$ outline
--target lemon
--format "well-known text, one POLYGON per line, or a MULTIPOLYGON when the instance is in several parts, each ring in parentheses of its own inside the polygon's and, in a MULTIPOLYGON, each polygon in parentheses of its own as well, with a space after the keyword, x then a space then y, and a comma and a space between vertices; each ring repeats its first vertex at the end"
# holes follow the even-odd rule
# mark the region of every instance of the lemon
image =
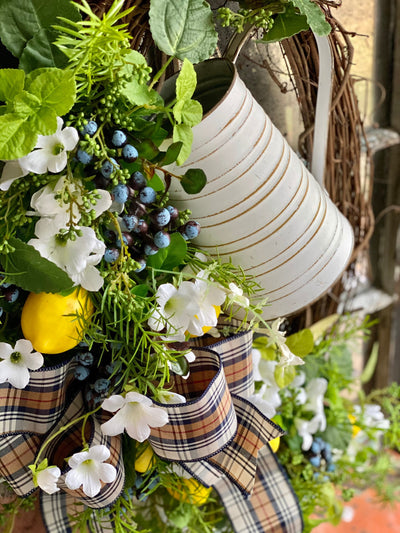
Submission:
POLYGON ((355 423, 357 420, 355 416, 349 412, 348 417, 352 425, 352 438, 356 437, 356 436, 361 430, 361 428, 355 423))
POLYGON ((190 503, 194 505, 200 506, 206 503, 212 490, 212 487, 206 488, 199 482, 194 478, 181 478, 176 489, 174 489, 167 487, 167 491, 176 499, 182 502, 186 502, 190 503))
MULTIPOLYGON (((221 307, 216 305, 214 305, 214 310, 215 308, 217 319, 219 316, 221 311, 221 307)), ((208 332, 208 331, 212 329, 212 326, 205 326, 201 328, 204 334, 208 332)), ((191 338, 197 337, 197 335, 190 335, 191 338)), ((197 318, 198 318, 196 314, 195 316, 197 318)))
POLYGON ((145 448, 140 452, 135 461, 134 466, 136 471, 141 473, 145 473, 153 467, 155 463, 154 458, 154 453, 150 445, 147 443, 145 448))
POLYGON ((276 438, 270 441, 269 444, 273 452, 275 453, 278 451, 280 444, 280 437, 276 437, 276 438))
POLYGON ((83 328, 82 320, 75 315, 79 315, 87 321, 93 313, 94 307, 85 289, 78 288, 66 296, 50 293, 30 293, 23 307, 21 317, 21 326, 25 338, 31 341, 34 349, 39 352, 47 354, 60 354, 73 348, 82 340, 83 328))

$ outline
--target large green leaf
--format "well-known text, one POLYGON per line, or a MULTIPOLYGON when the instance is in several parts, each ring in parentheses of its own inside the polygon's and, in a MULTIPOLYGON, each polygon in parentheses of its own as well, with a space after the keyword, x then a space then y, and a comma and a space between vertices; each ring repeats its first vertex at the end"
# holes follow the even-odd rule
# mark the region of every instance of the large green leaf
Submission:
POLYGON ((43 28, 50 28, 52 25, 61 23, 58 19, 59 16, 76 21, 80 19, 80 13, 71 1, 67 0, 0 0, 0 36, 1 40, 8 50, 15 56, 20 58, 27 43, 43 28))
POLYGON ((215 50, 218 38, 214 25, 211 9, 208 3, 203 0, 150 0, 150 25, 153 38, 157 46, 169 56, 174 56, 182 60, 186 58, 193 63, 200 62, 211 57, 215 50))
POLYGON ((57 47, 52 43, 55 41, 57 34, 55 31, 49 29, 43 28, 34 35, 27 43, 20 57, 20 68, 29 73, 31 70, 43 67, 55 67, 62 68, 66 66, 68 59, 66 55, 57 47))
POLYGON ((182 67, 177 78, 176 83, 176 96, 178 100, 187 100, 191 99, 193 95, 196 88, 197 82, 197 76, 194 68, 192 64, 185 58, 183 62, 182 67))
POLYGON ((286 338, 286 343, 292 353, 302 358, 309 354, 313 350, 314 346, 314 341, 312 333, 309 329, 304 329, 286 338))
POLYGON ((27 77, 27 90, 31 93, 40 98, 43 106, 51 108, 57 116, 61 116, 67 113, 71 108, 75 101, 76 93, 76 88, 74 78, 74 74, 70 71, 54 68, 40 69, 40 73, 32 79, 27 77))
POLYGON ((0 159, 7 160, 15 159, 23 156, 29 153, 35 146, 37 138, 37 134, 30 127, 26 120, 15 113, 7 113, 0 116, 0 159))
POLYGON ((278 14, 271 29, 264 34, 262 41, 269 42, 276 42, 292 36, 300 32, 308 29, 309 27, 306 16, 302 15, 295 11, 293 5, 288 5, 284 13, 278 14))
POLYGON ((53 263, 42 257, 36 249, 17 238, 10 238, 9 243, 15 250, 14 252, 6 255, 0 256, 0 260, 7 277, 7 282, 14 283, 23 289, 33 292, 45 292, 56 293, 70 289, 73 285, 73 283, 66 273, 53 263))
POLYGON ((11 100, 19 93, 23 90, 24 84, 25 75, 23 71, 15 69, 0 69, 0 101, 5 102, 11 100))
POLYGON ((323 36, 329 34, 331 30, 330 24, 326 21, 325 16, 323 12, 319 6, 311 0, 291 0, 294 7, 298 8, 301 14, 306 16, 308 24, 310 28, 315 34, 323 36))

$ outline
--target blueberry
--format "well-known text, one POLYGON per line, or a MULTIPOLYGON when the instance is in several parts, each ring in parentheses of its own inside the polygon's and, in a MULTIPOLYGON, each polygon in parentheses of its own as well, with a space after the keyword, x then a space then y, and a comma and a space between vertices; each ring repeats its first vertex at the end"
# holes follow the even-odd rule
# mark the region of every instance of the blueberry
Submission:
POLYGON ((111 375, 114 372, 117 365, 116 366, 116 362, 113 362, 105 366, 107 372, 111 375))
POLYGON ((132 231, 137 227, 139 220, 137 216, 133 215, 124 215, 122 218, 125 225, 128 231, 132 231))
POLYGON ((83 136, 87 134, 92 137, 96 132, 98 128, 98 126, 96 122, 92 120, 91 120, 87 122, 81 131, 81 135, 83 136))
POLYGON ((139 265, 137 269, 134 271, 137 273, 142 272, 146 267, 146 263, 145 259, 141 258, 140 258, 136 260, 139 265))
POLYGON ((78 352, 76 355, 77 360, 84 366, 90 366, 93 364, 94 358, 92 353, 87 351, 88 352, 78 352))
POLYGON ((119 130, 115 130, 113 134, 111 142, 116 147, 122 147, 127 141, 127 137, 125 133, 123 131, 119 130))
POLYGON ((114 200, 120 203, 124 203, 128 200, 129 194, 129 190, 127 186, 123 184, 118 184, 117 186, 112 189, 112 194, 114 198, 114 200))
POLYGON ((99 394, 103 394, 107 392, 110 387, 111 383, 109 379, 101 378, 100 378, 95 381, 94 386, 93 386, 95 391, 99 394))
POLYGON ((93 156, 85 151, 81 149, 78 149, 76 155, 76 156, 78 160, 79 161, 85 165, 89 164, 92 160, 93 156))
POLYGON ((141 172, 137 171, 132 174, 129 183, 133 189, 137 190, 141 190, 143 188, 147 185, 147 181, 145 177, 141 172))
POLYGON ((111 242, 115 242, 116 238, 116 234, 113 230, 106 228, 103 233, 103 238, 104 236, 105 241, 111 242))
POLYGON ((104 260, 108 263, 114 263, 118 258, 120 254, 120 252, 118 249, 114 248, 107 248, 105 251, 104 256, 104 260))
POLYGON ((154 244, 159 248, 164 248, 168 247, 171 241, 170 235, 166 232, 162 231, 158 231, 154 236, 154 244))
POLYGON ((321 451, 321 447, 320 443, 315 440, 314 440, 311 447, 311 452, 315 454, 319 454, 321 451))
POLYGON ((155 202, 157 195, 156 191, 151 187, 150 186, 146 186, 140 191, 139 196, 140 199, 143 204, 147 205, 152 203, 155 202))
POLYGON ((122 151, 122 155, 125 161, 130 163, 135 161, 138 157, 138 152, 136 148, 129 144, 127 144, 123 147, 122 151))
POLYGON ((312 466, 316 467, 320 467, 321 463, 321 459, 320 456, 312 456, 314 457, 310 457, 309 462, 310 462, 312 466))
POLYGON ((169 205, 165 208, 169 211, 170 215, 170 219, 173 220, 177 219, 179 215, 179 212, 177 208, 173 206, 169 205))
POLYGON ((331 462, 327 464, 327 466, 326 471, 329 472, 334 472, 336 468, 336 465, 333 463, 331 462))
POLYGON ((155 254, 158 252, 158 248, 155 244, 149 243, 147 243, 144 247, 144 253, 148 256, 150 256, 155 254))
POLYGON ((195 238, 199 235, 200 231, 200 224, 194 221, 188 221, 183 227, 183 233, 184 237, 186 237, 191 240, 195 238))
POLYGON ((75 369, 74 374, 76 378, 80 381, 82 381, 86 379, 89 375, 90 374, 90 370, 86 367, 81 365, 78 365, 75 369))
POLYGON ((14 286, 9 286, 4 292, 4 296, 6 301, 10 303, 14 303, 18 299, 20 292, 18 288, 14 286))
POLYGON ((102 165, 100 171, 102 175, 106 178, 109 178, 119 166, 115 159, 111 158, 109 159, 111 160, 106 160, 102 165))
POLYGON ((170 221, 171 216, 169 211, 165 208, 161 208, 151 213, 151 217, 153 221, 157 226, 162 227, 166 226, 170 221))

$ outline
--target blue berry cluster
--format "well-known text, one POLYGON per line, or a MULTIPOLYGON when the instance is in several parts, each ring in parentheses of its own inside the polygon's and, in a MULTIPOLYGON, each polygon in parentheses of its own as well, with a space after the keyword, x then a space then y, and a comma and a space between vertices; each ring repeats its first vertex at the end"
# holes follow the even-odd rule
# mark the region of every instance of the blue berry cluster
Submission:
POLYGON ((336 469, 332 459, 332 449, 330 443, 326 442, 320 437, 316 437, 313 441, 312 445, 310 449, 309 461, 313 467, 320 468, 325 463, 325 472, 332 472, 336 469))

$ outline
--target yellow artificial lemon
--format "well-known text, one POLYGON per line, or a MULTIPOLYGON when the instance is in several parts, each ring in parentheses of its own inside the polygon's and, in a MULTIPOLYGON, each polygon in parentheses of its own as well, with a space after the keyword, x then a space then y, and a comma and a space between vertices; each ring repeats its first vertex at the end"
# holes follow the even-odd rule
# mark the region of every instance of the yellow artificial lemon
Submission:
MULTIPOLYGON (((215 308, 217 319, 219 316, 221 311, 221 307, 219 306, 214 305, 214 310, 215 308)), ((201 328, 204 334, 208 332, 208 331, 212 329, 212 326, 205 326, 201 328)), ((197 335, 190 335, 191 338, 197 337, 197 335)), ((196 314, 194 318, 198 318, 196 314)))
POLYGON ((276 438, 270 441, 269 440, 269 444, 273 452, 275 453, 278 451, 280 444, 280 437, 276 437, 276 438))
POLYGON ((181 478, 177 488, 175 489, 166 487, 171 496, 178 500, 178 501, 191 503, 194 505, 200 506, 206 503, 212 490, 212 487, 206 488, 199 482, 194 478, 181 478))
POLYGON ((34 349, 45 354, 60 354, 73 348, 82 340, 83 326, 83 320, 87 321, 93 313, 94 307, 88 295, 87 291, 81 288, 77 288, 73 292, 66 296, 50 293, 30 293, 23 307, 21 317, 21 326, 25 338, 31 341, 34 349))
POLYGON ((150 445, 147 442, 146 446, 138 455, 134 465, 136 471, 140 473, 145 473, 153 467, 155 463, 154 457, 154 453, 150 445))
POLYGON ((352 425, 352 438, 354 438, 361 430, 361 428, 355 423, 357 420, 355 416, 349 412, 348 417, 352 425))

